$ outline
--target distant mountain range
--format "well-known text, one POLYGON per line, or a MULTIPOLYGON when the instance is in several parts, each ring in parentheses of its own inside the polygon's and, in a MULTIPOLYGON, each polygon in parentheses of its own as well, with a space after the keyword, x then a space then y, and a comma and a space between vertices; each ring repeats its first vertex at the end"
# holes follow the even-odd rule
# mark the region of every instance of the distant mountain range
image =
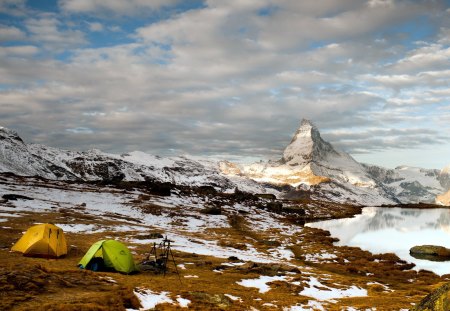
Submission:
POLYGON ((271 193, 280 198, 302 198, 306 196, 313 199, 362 205, 374 205, 424 202, 450 205, 450 166, 442 170, 434 169, 426 169, 403 166, 392 169, 359 163, 348 154, 337 150, 329 143, 322 139, 317 128, 309 120, 302 120, 301 124, 279 161, 258 162, 251 165, 242 165, 226 161, 217 161, 184 156, 164 158, 137 151, 120 155, 104 153, 98 150, 92 150, 80 152, 63 150, 42 145, 26 144, 15 131, 5 128, 0 128, 0 172, 8 172, 24 176, 38 176, 49 179, 91 181, 100 180, 108 182, 151 180, 193 186, 209 185, 225 192, 232 192, 237 188, 243 191, 258 193, 271 193))

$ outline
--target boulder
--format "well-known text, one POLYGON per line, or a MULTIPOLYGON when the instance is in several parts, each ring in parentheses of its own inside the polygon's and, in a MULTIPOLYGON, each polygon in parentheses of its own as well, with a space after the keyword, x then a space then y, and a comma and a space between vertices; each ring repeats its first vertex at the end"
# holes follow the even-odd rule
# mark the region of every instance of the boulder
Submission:
POLYGON ((34 199, 23 195, 15 194, 4 194, 2 197, 3 199, 8 200, 32 200, 34 199))
POLYGON ((447 283, 435 290, 429 294, 418 303, 411 311, 441 311, 450 310, 450 283, 447 283))
POLYGON ((221 215, 222 213, 222 209, 220 207, 212 206, 211 207, 207 207, 201 210, 200 209, 200 213, 208 215, 221 215))
POLYGON ((441 261, 450 260, 450 249, 446 248, 442 246, 428 245, 422 245, 418 246, 415 246, 410 249, 410 255, 414 257, 419 259, 423 259, 435 261, 441 261))

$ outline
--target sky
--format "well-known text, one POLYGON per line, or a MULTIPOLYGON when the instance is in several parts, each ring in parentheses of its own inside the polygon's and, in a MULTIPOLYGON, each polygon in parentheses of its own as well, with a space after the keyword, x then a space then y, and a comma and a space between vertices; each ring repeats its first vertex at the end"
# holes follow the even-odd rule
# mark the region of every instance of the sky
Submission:
POLYGON ((283 0, 122 0, 0 0, 0 125, 15 130, 27 142, 74 150, 98 149, 117 154, 137 150, 164 156, 186 154, 245 160, 277 159, 290 141, 303 118, 310 119, 319 129, 323 138, 360 161, 390 167, 406 165, 440 169, 450 164, 450 1, 366 0, 315 1, 283 0))

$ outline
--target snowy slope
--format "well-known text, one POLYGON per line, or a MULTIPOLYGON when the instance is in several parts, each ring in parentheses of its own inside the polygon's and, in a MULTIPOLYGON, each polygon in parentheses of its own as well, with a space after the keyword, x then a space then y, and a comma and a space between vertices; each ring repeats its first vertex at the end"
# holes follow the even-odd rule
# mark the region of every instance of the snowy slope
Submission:
POLYGON ((79 179, 90 181, 102 180, 107 181, 142 181, 149 180, 163 182, 169 182, 181 185, 195 186, 210 185, 222 191, 232 191, 237 187, 243 191, 262 193, 270 192, 276 194, 276 190, 265 187, 250 179, 229 177, 225 176, 218 171, 218 162, 205 159, 194 159, 186 156, 165 158, 136 151, 119 155, 104 153, 96 149, 80 152, 62 150, 41 145, 31 145, 27 146, 30 153, 66 170, 79 179))
POLYGON ((430 170, 402 166, 393 170, 371 165, 360 164, 347 153, 336 150, 332 145, 321 138, 319 131, 309 120, 303 120, 292 140, 283 153, 283 157, 278 161, 259 162, 249 165, 241 165, 225 161, 218 161, 188 156, 164 158, 137 151, 119 155, 105 153, 95 149, 80 152, 64 150, 36 144, 25 144, 18 134, 5 128, 0 128, 0 172, 11 172, 18 175, 31 176, 35 175, 50 179, 118 182, 122 180, 131 181, 157 181, 192 186, 210 185, 221 191, 232 192, 236 187, 244 191, 256 193, 272 193, 280 197, 292 198, 302 197, 306 191, 313 198, 351 204, 372 205, 425 202, 435 202, 437 196, 441 195, 438 204, 447 204, 448 199, 441 196, 450 189, 450 166, 442 170, 430 170))
MULTIPOLYGON (((392 170, 370 165, 360 164, 347 153, 337 150, 329 143, 323 140, 318 129, 308 120, 302 120, 300 125, 289 145, 285 148, 282 158, 278 161, 260 162, 245 166, 241 166, 228 162, 221 162, 220 169, 224 174, 238 176, 246 176, 256 181, 281 185, 289 185, 298 189, 298 195, 307 190, 315 197, 336 202, 372 205, 426 202, 433 203, 437 195, 443 194, 450 185, 449 170, 443 170, 440 174, 438 170, 429 170, 402 166, 392 170)), ((295 191, 291 191, 287 197, 295 197, 295 191)))
MULTIPOLYGON (((349 154, 337 150, 329 143, 323 140, 318 129, 308 120, 302 120, 299 128, 288 146, 284 150, 282 159, 278 161, 260 162, 245 166, 240 166, 227 162, 222 162, 220 168, 224 174, 246 176, 256 181, 281 185, 289 185, 298 189, 300 194, 305 190, 313 193, 316 198, 345 203, 353 203, 365 205, 374 204, 378 205, 385 204, 394 204, 398 203, 395 197, 381 186, 377 182, 367 171, 365 167, 352 158, 349 154)), ((295 191, 290 191, 287 197, 295 197, 295 191)))
POLYGON ((382 184, 399 199, 402 203, 419 202, 434 202, 435 198, 446 191, 445 187, 441 183, 442 176, 439 170, 431 169, 427 169, 405 166, 400 166, 394 169, 387 169, 382 167, 370 165, 365 165, 367 170, 375 180, 382 184))
POLYGON ((64 169, 56 165, 49 161, 31 153, 28 147, 19 136, 16 132, 0 126, 0 172, 11 172, 17 175, 28 176, 39 176, 50 179, 56 179, 60 178, 65 179, 74 179, 74 176, 64 169))
MULTIPOLYGON (((309 120, 302 120, 300 126, 289 145, 284 150, 282 160, 274 162, 260 162, 250 165, 241 167, 240 172, 237 172, 258 181, 282 184, 288 184, 295 187, 302 185, 315 185, 332 180, 347 183, 361 187, 373 187, 377 184, 366 171, 365 168, 348 154, 334 149, 332 145, 322 139, 318 130, 309 120)), ((223 173, 229 170, 230 165, 224 165, 223 173)))

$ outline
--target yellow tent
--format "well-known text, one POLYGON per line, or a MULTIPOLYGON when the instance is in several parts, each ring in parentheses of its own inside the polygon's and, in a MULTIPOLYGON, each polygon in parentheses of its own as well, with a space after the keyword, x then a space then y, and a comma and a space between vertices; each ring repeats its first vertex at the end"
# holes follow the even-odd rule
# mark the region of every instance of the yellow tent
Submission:
POLYGON ((41 224, 30 227, 27 231, 21 238, 12 248, 13 251, 22 252, 25 256, 48 257, 59 257, 67 254, 67 246, 63 231, 62 229, 52 224, 41 224))

